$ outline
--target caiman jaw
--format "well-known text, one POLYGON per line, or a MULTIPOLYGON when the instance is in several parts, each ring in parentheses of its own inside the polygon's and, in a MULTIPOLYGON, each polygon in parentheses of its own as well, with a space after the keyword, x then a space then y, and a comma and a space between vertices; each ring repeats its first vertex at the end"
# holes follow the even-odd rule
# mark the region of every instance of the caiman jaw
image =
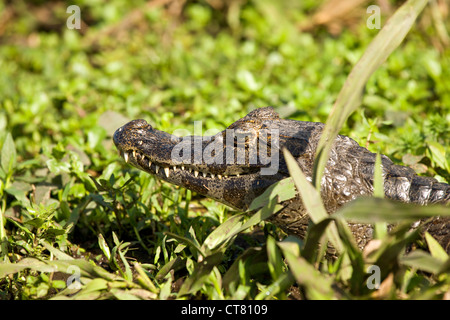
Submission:
MULTIPOLYGON (((275 181, 273 175, 261 179, 260 172, 261 165, 249 165, 206 164, 202 162, 198 163, 194 161, 184 162, 178 161, 172 157, 172 150, 182 142, 182 138, 171 135, 165 132, 153 129, 144 119, 131 121, 116 131, 113 138, 115 144, 122 158, 128 163, 159 178, 215 199, 237 209, 245 210, 254 198, 261 193, 272 183, 281 178, 277 176, 275 181)), ((208 144, 208 139, 194 135, 191 139, 200 139, 207 142, 202 142, 202 152, 208 144)))
MULTIPOLYGON (((179 174, 183 176, 192 176, 196 178, 213 179, 219 179, 217 180, 239 178, 241 174, 237 173, 225 174, 215 174, 206 170, 204 171, 190 165, 183 164, 171 165, 170 164, 153 161, 146 156, 141 150, 132 149, 120 152, 121 157, 127 162, 162 178, 173 178, 179 174)), ((250 175, 253 173, 243 173, 242 175, 250 175)))

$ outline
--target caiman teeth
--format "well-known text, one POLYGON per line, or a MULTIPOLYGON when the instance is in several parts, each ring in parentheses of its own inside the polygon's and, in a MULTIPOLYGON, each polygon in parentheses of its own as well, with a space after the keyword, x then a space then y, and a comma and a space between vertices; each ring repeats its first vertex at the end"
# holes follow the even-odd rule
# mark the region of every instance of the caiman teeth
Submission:
MULTIPOLYGON (((155 174, 158 174, 160 169, 163 168, 165 176, 168 178, 172 172, 170 171, 176 172, 179 168, 182 171, 186 171, 193 174, 196 178, 200 176, 204 178, 209 178, 213 179, 217 178, 221 181, 223 178, 234 177, 240 177, 240 173, 228 175, 215 174, 207 171, 197 170, 191 167, 183 165, 170 165, 167 167, 155 164, 154 163, 155 169, 155 174)), ((121 152, 124 160, 127 164, 130 160, 130 155, 136 162, 139 159, 144 162, 147 160, 147 157, 143 154, 138 151, 140 150, 130 150, 121 152)), ((153 161, 148 160, 147 164, 150 169, 153 161)))
MULTIPOLYGON (((225 179, 231 177, 240 177, 240 174, 231 175, 223 174, 215 174, 207 171, 197 170, 194 169, 190 167, 186 167, 183 165, 174 165, 166 167, 164 166, 156 165, 155 163, 155 173, 157 174, 161 168, 163 169, 166 177, 170 177, 170 174, 172 174, 180 169, 182 171, 188 172, 193 174, 195 178, 199 177, 208 178, 214 179, 217 178, 220 180, 225 179)), ((149 166, 151 166, 152 162, 150 160, 149 162, 149 166)))

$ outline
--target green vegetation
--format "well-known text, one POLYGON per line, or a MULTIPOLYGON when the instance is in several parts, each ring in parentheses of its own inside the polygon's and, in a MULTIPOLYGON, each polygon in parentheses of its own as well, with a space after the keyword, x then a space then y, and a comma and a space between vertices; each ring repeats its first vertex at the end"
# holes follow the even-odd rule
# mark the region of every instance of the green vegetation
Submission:
MULTIPOLYGON (((279 182, 254 204, 254 215, 236 212, 221 204, 163 182, 122 162, 110 139, 113 131, 130 119, 143 118, 162 131, 193 130, 193 121, 202 121, 203 130, 222 129, 257 106, 277 105, 282 116, 298 120, 326 122, 335 102, 349 74, 379 31, 366 28, 366 6, 356 10, 358 18, 350 22, 337 16, 328 24, 316 26, 311 18, 315 12, 328 13, 317 1, 234 1, 187 1, 180 7, 178 1, 80 1, 82 30, 66 28, 68 2, 0 1, 0 169, 0 299, 108 299, 226 299, 448 299, 450 294, 450 258, 433 238, 408 229, 414 218, 448 214, 448 208, 438 207, 420 208, 396 204, 378 198, 358 200, 332 217, 324 217, 319 208, 311 212, 313 223, 305 240, 289 237, 264 220, 279 208, 276 200, 291 197, 296 187, 306 183, 294 164, 289 165, 294 178, 279 182), (376 223, 378 239, 363 253, 354 244, 345 221, 376 223), (371 264, 380 267, 381 289, 369 288, 371 264), (340 253, 335 261, 326 260, 323 250, 328 237, 340 253), (399 224, 392 232, 386 234, 384 222, 399 224), (405 256, 405 247, 416 249, 405 256)), ((364 75, 369 75, 358 110, 335 124, 336 128, 372 151, 386 154, 395 162, 413 167, 417 172, 450 183, 450 65, 448 5, 444 2, 430 1, 398 48, 393 51, 387 61, 364 75)), ((381 27, 401 4, 392 0, 392 12, 382 12, 381 27)), ((306 185, 313 206, 321 204, 314 188, 306 185)))

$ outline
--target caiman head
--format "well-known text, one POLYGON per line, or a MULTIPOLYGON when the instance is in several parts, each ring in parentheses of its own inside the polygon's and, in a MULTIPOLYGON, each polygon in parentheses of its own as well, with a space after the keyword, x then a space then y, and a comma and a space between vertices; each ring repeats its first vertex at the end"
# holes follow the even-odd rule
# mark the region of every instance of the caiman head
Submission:
POLYGON ((113 138, 115 144, 124 160, 134 166, 173 184, 181 186, 224 203, 236 209, 245 210, 258 195, 262 194, 267 187, 289 175, 281 150, 284 146, 293 154, 307 175, 312 167, 314 148, 309 142, 312 135, 320 134, 323 125, 318 123, 302 122, 281 119, 271 106, 254 110, 243 118, 236 121, 226 129, 212 136, 193 136, 179 137, 155 129, 143 119, 134 120, 124 125, 116 131, 113 138))

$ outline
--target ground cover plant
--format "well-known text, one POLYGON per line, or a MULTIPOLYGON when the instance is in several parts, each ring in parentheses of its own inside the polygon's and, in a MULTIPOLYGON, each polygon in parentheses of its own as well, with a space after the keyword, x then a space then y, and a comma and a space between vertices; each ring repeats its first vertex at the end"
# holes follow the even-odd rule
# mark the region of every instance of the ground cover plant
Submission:
MULTIPOLYGON (((431 236, 408 228, 416 218, 450 214, 447 207, 411 207, 375 198, 358 200, 331 217, 323 215, 317 191, 303 179, 297 166, 289 166, 293 179, 282 180, 254 203, 254 215, 237 212, 214 201, 160 181, 120 160, 110 138, 115 130, 129 120, 143 118, 160 130, 171 132, 181 128, 193 131, 193 121, 202 121, 203 130, 221 130, 256 107, 276 105, 282 116, 298 120, 327 122, 330 134, 345 133, 373 152, 385 153, 396 163, 413 167, 419 173, 450 183, 450 71, 448 5, 445 1, 410 1, 400 11, 401 1, 353 1, 354 10, 338 7, 339 1, 134 1, 76 1, 80 9, 80 29, 68 29, 68 1, 1 1, 0 92, 0 299, 426 299, 450 299, 450 261, 447 254, 431 236), (306 240, 290 237, 263 220, 277 210, 277 200, 293 196, 297 186, 309 201, 312 223, 306 240), (376 224, 376 239, 364 253, 356 248, 345 224, 349 220, 376 224), (373 3, 380 8, 380 27, 386 27, 389 16, 392 29, 369 29, 367 7, 373 3), (327 239, 340 251, 337 260, 328 260, 323 251, 327 239), (386 233, 386 223, 398 224, 392 232, 386 233), (376 37, 385 45, 382 51, 376 37)), ((382 182, 378 173, 375 194, 381 196, 382 182)), ((315 175, 320 178, 322 161, 318 158, 315 175)))

